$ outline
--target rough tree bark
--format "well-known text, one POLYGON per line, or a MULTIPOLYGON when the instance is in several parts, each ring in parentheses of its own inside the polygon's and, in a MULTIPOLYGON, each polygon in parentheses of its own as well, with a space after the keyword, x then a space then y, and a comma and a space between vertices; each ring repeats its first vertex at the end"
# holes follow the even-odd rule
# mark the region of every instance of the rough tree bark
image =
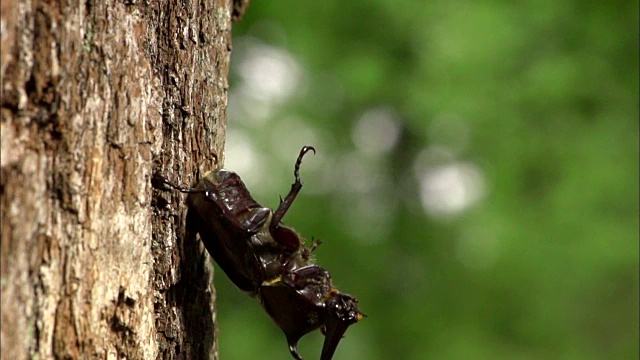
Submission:
POLYGON ((227 80, 231 41, 231 2, 223 0, 92 0, 86 1, 2 0, 1 71, 1 268, 1 355, 3 359, 78 359, 83 358, 174 359, 216 358, 214 292, 211 281, 211 262, 199 242, 183 240, 185 212, 182 195, 161 194, 151 188, 150 179, 153 172, 159 172, 181 183, 191 184, 198 175, 221 163, 226 124, 227 80))

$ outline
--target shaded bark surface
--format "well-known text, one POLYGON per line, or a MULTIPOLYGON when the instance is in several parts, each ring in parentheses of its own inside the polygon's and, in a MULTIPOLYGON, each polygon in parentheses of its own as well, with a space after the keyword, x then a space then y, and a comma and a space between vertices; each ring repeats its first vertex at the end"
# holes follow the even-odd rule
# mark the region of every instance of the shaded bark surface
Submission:
POLYGON ((199 242, 184 238, 185 199, 179 194, 160 193, 151 187, 150 178, 155 171, 184 184, 192 183, 200 174, 222 163, 226 118, 228 64, 231 47, 231 1, 130 0, 73 1, 2 0, 1 79, 1 263, 1 355, 3 359, 74 359, 78 358, 181 359, 217 358, 214 301, 211 261, 199 242))

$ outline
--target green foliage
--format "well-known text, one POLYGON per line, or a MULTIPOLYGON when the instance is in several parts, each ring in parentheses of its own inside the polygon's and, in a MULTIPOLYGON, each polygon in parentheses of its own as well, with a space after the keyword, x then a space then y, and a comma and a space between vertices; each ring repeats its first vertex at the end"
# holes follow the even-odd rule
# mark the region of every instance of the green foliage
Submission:
MULTIPOLYGON (((336 354, 337 359, 631 359, 638 355, 638 2, 531 1, 511 2, 494 1, 422 2, 369 0, 353 2, 253 1, 244 19, 235 25, 226 167, 239 171, 260 203, 274 207, 293 181, 291 171, 296 154, 302 144, 315 144, 319 153, 304 160, 302 175, 305 187, 285 221, 307 236, 325 240, 316 253, 319 263, 331 271, 338 288, 359 297, 362 310, 370 316, 350 329, 336 354), (287 75, 298 74, 292 94, 256 101, 240 91, 247 82, 242 63, 252 43, 290 54, 297 65, 285 67, 287 75), (430 190, 450 201, 458 194, 468 203, 447 213, 428 208, 430 190), (371 128, 380 117, 390 119, 400 133, 387 150, 376 148, 390 133, 371 128), (443 173, 451 184, 460 179, 463 185, 433 189, 425 179, 443 173)), ((284 337, 255 303, 218 276, 221 359, 281 359, 289 357, 284 337)), ((302 340, 300 352, 308 358, 318 358, 322 339, 318 334, 302 340)))

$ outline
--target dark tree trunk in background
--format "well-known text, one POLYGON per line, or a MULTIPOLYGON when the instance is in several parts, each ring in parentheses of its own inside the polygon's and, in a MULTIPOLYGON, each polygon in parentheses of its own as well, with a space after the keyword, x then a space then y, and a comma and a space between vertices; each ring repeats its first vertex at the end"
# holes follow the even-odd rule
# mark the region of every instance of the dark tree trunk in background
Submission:
POLYGON ((153 191, 149 177, 156 171, 187 185, 199 175, 222 162, 225 133, 229 59, 231 46, 231 2, 225 1, 157 0, 100 0, 90 1, 2 0, 1 77, 1 188, 1 350, 2 359, 62 358, 193 359, 217 357, 211 262, 198 241, 183 241, 185 209, 182 195, 153 191))

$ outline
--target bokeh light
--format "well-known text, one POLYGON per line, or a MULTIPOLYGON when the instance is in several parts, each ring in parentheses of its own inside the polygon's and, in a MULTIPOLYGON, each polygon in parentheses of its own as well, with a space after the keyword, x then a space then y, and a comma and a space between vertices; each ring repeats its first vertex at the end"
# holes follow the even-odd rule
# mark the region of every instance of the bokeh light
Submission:
MULTIPOLYGON (((225 166, 240 173, 256 200, 272 208, 291 186, 295 159, 302 145, 314 145, 319 152, 305 156, 301 171, 303 189, 284 221, 306 236, 324 240, 314 255, 341 289, 357 297, 368 318, 350 328, 334 359, 626 359, 639 358, 638 287, 638 144, 638 2, 548 1, 505 3, 483 1, 470 3, 386 1, 342 2, 252 2, 247 14, 234 28, 225 166)), ((217 274, 220 353, 223 360, 289 357, 282 333, 254 303, 217 274)), ((313 334, 300 343, 304 358, 318 358, 323 335, 313 334)))

